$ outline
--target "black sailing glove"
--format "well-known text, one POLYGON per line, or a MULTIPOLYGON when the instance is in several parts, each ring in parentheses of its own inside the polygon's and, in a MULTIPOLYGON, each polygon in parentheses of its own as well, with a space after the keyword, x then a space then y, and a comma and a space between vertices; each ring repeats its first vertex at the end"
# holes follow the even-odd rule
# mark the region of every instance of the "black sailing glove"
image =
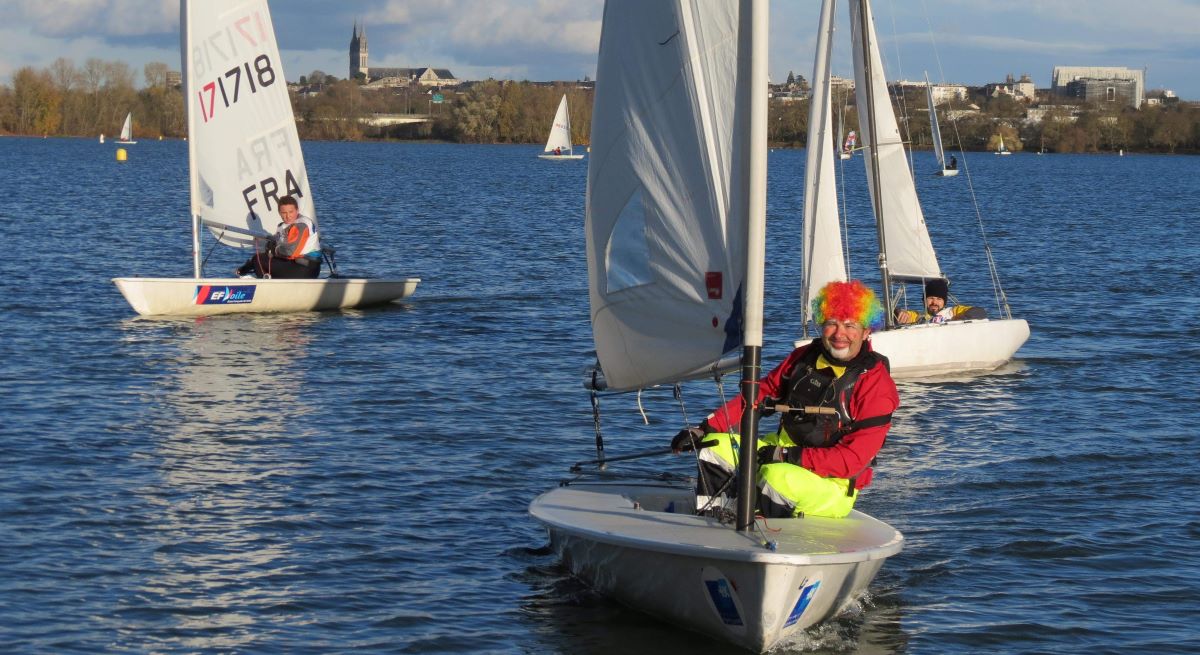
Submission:
POLYGON ((759 466, 773 463, 784 462, 796 465, 800 465, 802 458, 803 447, 799 446, 784 447, 780 446, 767 446, 760 448, 757 452, 759 466))
POLYGON ((716 442, 710 441, 701 443, 707 435, 702 425, 685 428, 675 435, 671 442, 671 450, 676 453, 684 451, 698 450, 707 447, 716 442))

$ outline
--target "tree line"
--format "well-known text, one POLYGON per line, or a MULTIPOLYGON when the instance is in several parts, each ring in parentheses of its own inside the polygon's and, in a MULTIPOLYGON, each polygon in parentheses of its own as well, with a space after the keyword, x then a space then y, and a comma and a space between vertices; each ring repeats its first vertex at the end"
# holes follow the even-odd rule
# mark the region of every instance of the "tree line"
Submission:
MULTIPOLYGON (((441 91, 409 87, 370 89, 353 80, 340 80, 315 70, 291 96, 301 138, 329 140, 432 139, 465 143, 540 143, 545 140, 560 97, 568 95, 573 143, 586 144, 591 131, 592 86, 572 83, 552 84, 488 80, 441 91), (427 123, 374 127, 367 121, 381 114, 411 114, 429 117, 427 123)), ((92 137, 117 133, 127 113, 134 113, 137 138, 180 138, 186 135, 183 99, 179 87, 170 85, 168 65, 152 61, 142 69, 144 87, 135 88, 136 74, 126 63, 89 58, 81 67, 62 57, 46 68, 21 67, 12 75, 11 84, 0 86, 0 134, 92 137)), ((1010 150, 1044 150, 1050 152, 1099 152, 1123 150, 1143 152, 1200 153, 1200 110, 1188 103, 1143 107, 1140 111, 1113 103, 1104 105, 1056 104, 1039 123, 1023 121, 1027 106, 1005 95, 994 99, 978 94, 966 101, 958 101, 938 108, 943 139, 949 149, 993 150, 1001 137, 1010 150)), ((808 100, 775 98, 770 102, 768 137, 774 147, 804 147, 808 130, 808 100)), ((914 148, 930 147, 931 136, 923 90, 915 89, 896 99, 903 134, 914 148)), ((834 109, 845 131, 858 130, 856 110, 851 104, 834 109)))

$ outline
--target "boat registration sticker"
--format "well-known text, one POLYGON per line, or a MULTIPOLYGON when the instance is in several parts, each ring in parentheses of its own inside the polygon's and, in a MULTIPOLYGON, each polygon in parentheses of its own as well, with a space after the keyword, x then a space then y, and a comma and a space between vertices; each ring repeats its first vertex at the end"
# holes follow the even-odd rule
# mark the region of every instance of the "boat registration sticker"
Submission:
POLYGON ((196 289, 195 304, 202 305, 245 304, 252 303, 256 289, 256 285, 237 285, 233 286, 217 285, 198 285, 196 289))
POLYGON ((798 598, 784 625, 787 627, 793 625, 801 618, 815 596, 818 589, 821 583, 819 577, 812 579, 806 577, 801 583, 800 593, 798 598))
POLYGON ((704 567, 701 575, 702 583, 713 606, 725 626, 737 632, 745 631, 740 600, 735 587, 716 567, 704 567))

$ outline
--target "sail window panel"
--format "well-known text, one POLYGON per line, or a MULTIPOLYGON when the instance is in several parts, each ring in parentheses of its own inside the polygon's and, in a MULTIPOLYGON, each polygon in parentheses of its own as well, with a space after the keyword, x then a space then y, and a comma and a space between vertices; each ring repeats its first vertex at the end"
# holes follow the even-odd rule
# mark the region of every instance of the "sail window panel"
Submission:
POLYGON ((638 188, 633 193, 620 212, 612 230, 606 250, 607 293, 611 293, 651 283, 653 279, 650 264, 650 251, 646 233, 646 208, 643 201, 642 189, 638 188))

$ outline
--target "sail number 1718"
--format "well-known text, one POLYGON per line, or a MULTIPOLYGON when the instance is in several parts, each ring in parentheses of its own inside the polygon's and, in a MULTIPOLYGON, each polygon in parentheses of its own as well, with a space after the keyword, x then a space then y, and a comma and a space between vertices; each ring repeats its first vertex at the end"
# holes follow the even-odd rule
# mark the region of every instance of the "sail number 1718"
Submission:
POLYGON ((227 108, 243 97, 243 78, 250 94, 257 93, 259 89, 271 86, 276 80, 276 73, 268 55, 262 53, 251 62, 245 62, 217 76, 215 80, 204 85, 198 92, 201 114, 206 123, 214 117, 218 102, 218 91, 221 103, 227 108))

